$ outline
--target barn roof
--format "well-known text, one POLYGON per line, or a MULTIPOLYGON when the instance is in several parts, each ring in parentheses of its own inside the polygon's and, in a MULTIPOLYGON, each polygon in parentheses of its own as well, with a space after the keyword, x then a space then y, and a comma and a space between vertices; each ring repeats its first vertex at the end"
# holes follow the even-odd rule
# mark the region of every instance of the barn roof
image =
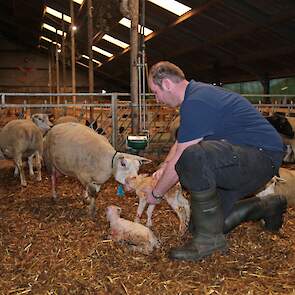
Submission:
MULTIPOLYGON (((188 78, 193 78, 209 82, 220 82, 225 83, 245 81, 270 79, 295 75, 295 0, 289 0, 181 0, 177 0, 191 9, 179 16, 153 3, 155 1, 145 0, 145 27, 150 28, 153 32, 145 37, 145 49, 147 62, 149 66, 160 60, 169 60, 181 66, 188 78)), ((67 32, 66 40, 70 43, 70 23, 65 21, 63 26, 61 20, 46 11, 46 6, 70 17, 70 1, 60 0, 0 0, 0 32, 15 41, 34 48, 40 45, 40 50, 45 53, 50 43, 45 38, 61 43, 61 34, 50 31, 50 27, 67 32), (41 27, 45 22, 49 27, 41 27)), ((94 63, 95 75, 103 80, 111 81, 123 89, 129 90, 129 74, 130 52, 129 48, 123 48, 124 44, 120 47, 106 40, 106 36, 110 36, 130 45, 130 36, 129 29, 118 22, 123 18, 121 0, 93 0, 93 13, 94 27, 93 45, 110 53, 111 57, 94 50, 93 56, 99 63, 94 63)), ((77 34, 77 58, 79 62, 87 65, 87 16, 87 0, 75 0, 74 6, 76 19, 75 23, 78 27, 77 34)), ((68 54, 70 59, 70 50, 68 54)))

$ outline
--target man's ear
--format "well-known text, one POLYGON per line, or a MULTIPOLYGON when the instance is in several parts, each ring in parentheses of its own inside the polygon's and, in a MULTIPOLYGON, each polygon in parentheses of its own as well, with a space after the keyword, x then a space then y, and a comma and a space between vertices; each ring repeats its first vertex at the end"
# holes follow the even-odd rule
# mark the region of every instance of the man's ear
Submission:
POLYGON ((164 78, 162 81, 162 87, 164 91, 170 91, 171 89, 171 80, 167 79, 169 78, 164 78))

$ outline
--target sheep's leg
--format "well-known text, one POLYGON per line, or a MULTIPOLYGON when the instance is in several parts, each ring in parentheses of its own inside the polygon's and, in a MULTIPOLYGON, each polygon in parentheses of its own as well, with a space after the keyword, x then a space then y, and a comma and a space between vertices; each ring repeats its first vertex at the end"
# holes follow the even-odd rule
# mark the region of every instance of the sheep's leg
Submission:
POLYGON ((19 175, 19 171, 17 165, 15 165, 14 173, 14 177, 17 177, 19 175))
MULTIPOLYGON (((41 161, 41 157, 39 152, 38 150, 35 154, 36 158, 36 162, 37 174, 37 181, 41 181, 42 179, 41 172, 42 168, 41 161)), ((32 167, 32 171, 34 175, 33 168, 33 163, 31 163, 32 167)), ((30 165, 30 162, 29 163, 30 165)))
POLYGON ((34 176, 33 163, 33 157, 37 154, 33 153, 32 155, 28 157, 28 159, 29 173, 30 177, 33 177, 34 176))
POLYGON ((90 198, 87 186, 84 192, 83 199, 85 203, 89 204, 90 202, 90 198))
POLYGON ((147 202, 145 198, 139 197, 139 204, 137 210, 136 216, 134 222, 139 223, 140 223, 140 219, 145 208, 147 202))
POLYGON ((27 186, 27 183, 25 178, 23 166, 22 158, 21 156, 16 159, 15 158, 15 163, 18 169, 20 175, 21 185, 23 186, 27 186))
POLYGON ((53 165, 52 170, 51 176, 52 192, 52 196, 54 200, 57 200, 56 185, 57 179, 57 175, 55 167, 53 165))
POLYGON ((97 193, 101 190, 100 189, 101 185, 97 184, 92 182, 92 183, 87 184, 86 189, 90 194, 88 210, 89 216, 93 219, 95 218, 96 208, 95 202, 97 193))
POLYGON ((146 225, 147 227, 151 227, 152 225, 152 214, 155 207, 155 205, 153 204, 149 204, 148 208, 147 209, 147 221, 146 225))

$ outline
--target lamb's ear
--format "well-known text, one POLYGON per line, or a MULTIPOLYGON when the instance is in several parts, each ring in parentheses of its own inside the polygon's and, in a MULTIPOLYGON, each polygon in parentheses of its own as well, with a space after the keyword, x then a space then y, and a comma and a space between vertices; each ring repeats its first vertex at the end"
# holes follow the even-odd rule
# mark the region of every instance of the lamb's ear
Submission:
POLYGON ((145 174, 140 174, 138 175, 144 178, 149 176, 149 174, 147 173, 143 173, 145 174))
POLYGON ((285 182, 287 181, 283 178, 276 176, 275 175, 273 179, 275 183, 278 182, 285 182))
POLYGON ((120 216, 122 211, 121 207, 117 207, 117 211, 120 216))

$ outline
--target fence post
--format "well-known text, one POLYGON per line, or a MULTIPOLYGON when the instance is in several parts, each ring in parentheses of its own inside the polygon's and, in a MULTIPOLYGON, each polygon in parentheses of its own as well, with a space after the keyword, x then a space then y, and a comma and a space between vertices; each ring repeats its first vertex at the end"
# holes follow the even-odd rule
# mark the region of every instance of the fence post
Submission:
POLYGON ((112 144, 115 149, 117 149, 117 128, 118 130, 117 121, 117 104, 118 94, 116 93, 112 93, 112 98, 111 96, 112 102, 112 137, 112 144))

